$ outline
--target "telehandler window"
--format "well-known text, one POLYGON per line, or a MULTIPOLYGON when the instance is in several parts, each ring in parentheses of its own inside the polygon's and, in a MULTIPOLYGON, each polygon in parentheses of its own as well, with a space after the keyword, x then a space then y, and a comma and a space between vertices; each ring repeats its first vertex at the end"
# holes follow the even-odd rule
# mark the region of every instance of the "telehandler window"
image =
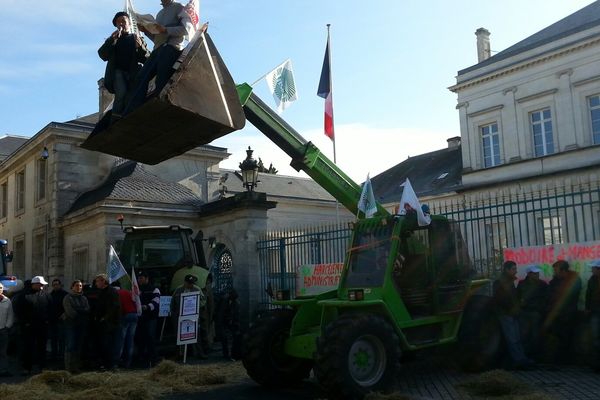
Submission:
POLYGON ((349 266, 345 282, 346 287, 374 287, 381 286, 384 281, 385 273, 389 260, 391 244, 391 226, 386 226, 382 227, 377 227, 372 230, 355 233, 353 246, 349 250, 349 266))

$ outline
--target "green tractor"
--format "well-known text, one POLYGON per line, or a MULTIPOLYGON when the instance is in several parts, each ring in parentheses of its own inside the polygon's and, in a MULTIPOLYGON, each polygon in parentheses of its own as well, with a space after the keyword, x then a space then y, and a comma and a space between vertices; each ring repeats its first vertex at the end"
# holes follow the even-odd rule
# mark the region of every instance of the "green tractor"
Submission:
POLYGON ((357 209, 362 189, 312 143, 307 141, 259 98, 248 84, 235 85, 208 34, 202 33, 193 39, 176 65, 177 69, 167 86, 161 92, 151 95, 144 105, 108 127, 99 125, 81 147, 150 164, 155 164, 242 128, 247 120, 291 157, 291 165, 311 177, 357 217, 338 289, 314 296, 289 299, 289 292, 279 290, 276 305, 282 307, 255 321, 246 337, 243 363, 251 378, 264 386, 285 386, 306 378, 312 370, 330 396, 336 398, 361 398, 368 392, 390 390, 399 371, 401 356, 421 349, 459 342, 458 361, 471 370, 486 368, 494 362, 501 344, 500 330, 491 310, 490 297, 485 295, 489 280, 470 280, 468 258, 458 230, 444 217, 432 216, 430 225, 419 227, 415 214, 392 215, 378 203, 374 217, 368 218, 357 209))
POLYGON ((275 304, 281 307, 258 319, 246 335, 243 363, 250 377, 260 384, 273 387, 286 386, 307 378, 312 368, 319 383, 332 398, 350 399, 361 398, 369 392, 391 390, 399 373, 402 356, 425 348, 458 342, 458 360, 466 369, 477 370, 488 368, 496 362, 501 345, 500 330, 491 310, 491 299, 484 294, 489 282, 485 280, 474 281, 469 279, 469 264, 462 247, 461 235, 445 217, 433 216, 430 226, 418 227, 415 214, 374 217, 356 221, 338 289, 315 296, 286 300, 288 291, 277 291, 275 304))

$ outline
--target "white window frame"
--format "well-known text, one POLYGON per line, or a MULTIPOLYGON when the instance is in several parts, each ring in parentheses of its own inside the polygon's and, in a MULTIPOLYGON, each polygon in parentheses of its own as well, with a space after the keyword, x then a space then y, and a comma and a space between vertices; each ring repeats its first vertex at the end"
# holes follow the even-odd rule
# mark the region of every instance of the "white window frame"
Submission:
POLYGON ((47 160, 41 159, 36 161, 36 202, 41 202, 46 199, 47 191, 47 166, 48 168, 47 160))
POLYGON ((79 279, 77 280, 88 281, 89 276, 90 255, 88 246, 78 246, 73 249, 71 270, 72 280, 79 279))
POLYGON ((502 161, 500 147, 500 136, 499 125, 497 121, 488 123, 479 126, 479 130, 482 152, 482 164, 484 168, 489 168, 503 164, 502 161), (486 162, 485 151, 486 147, 484 143, 486 137, 489 137, 490 143, 490 163, 489 166, 486 162), (497 146, 498 148, 497 155, 494 151, 494 139, 497 140, 497 146), (489 127, 489 133, 484 134, 484 130, 489 127), (492 127, 495 127, 496 131, 492 132, 492 127), (497 163, 495 160, 497 157, 497 163))
POLYGON ((23 168, 15 173, 15 214, 22 214, 25 210, 25 189, 26 181, 25 168, 23 168))
POLYGON ((0 219, 4 219, 8 217, 8 182, 6 179, 4 182, 0 183, 0 219))
POLYGON ((590 129, 592 144, 600 144, 600 120, 599 123, 598 132, 594 132, 594 121, 592 117, 592 113, 597 110, 600 114, 600 94, 595 94, 597 95, 588 96, 586 100, 587 100, 588 112, 589 117, 590 129), (598 98, 598 105, 592 107, 591 102, 593 98, 598 98))
POLYGON ((540 218, 541 234, 541 238, 544 245, 559 244, 564 243, 565 237, 563 231, 562 219, 560 215, 547 215, 540 218))
POLYGON ((26 246, 25 235, 21 234, 13 238, 13 254, 12 269, 11 274, 16 276, 20 279, 24 279, 27 273, 26 268, 26 246))
POLYGON ((45 228, 43 228, 38 230, 33 233, 32 250, 32 268, 31 275, 45 275, 45 269, 46 247, 46 239, 45 228))
POLYGON ((557 153, 556 152, 555 133, 555 129, 553 121, 553 115, 551 107, 546 107, 529 112, 529 120, 532 144, 534 157, 541 157, 557 153), (539 125, 541 129, 541 135, 543 151, 543 154, 538 154, 536 150, 534 126, 539 125), (552 148, 551 152, 548 151, 548 143, 546 139, 547 134, 545 124, 546 122, 550 122, 551 126, 552 148), (533 121, 534 114, 540 113, 540 121, 533 121), (551 114, 549 118, 544 118, 544 112, 547 111, 551 114))

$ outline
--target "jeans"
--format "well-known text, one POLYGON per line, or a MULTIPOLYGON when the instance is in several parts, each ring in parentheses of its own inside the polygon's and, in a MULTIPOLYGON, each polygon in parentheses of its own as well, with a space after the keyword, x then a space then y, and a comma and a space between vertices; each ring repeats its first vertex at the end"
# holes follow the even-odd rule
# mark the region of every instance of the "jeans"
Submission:
POLYGON ((111 324, 105 323, 101 323, 102 347, 102 355, 101 353, 102 364, 105 368, 110 369, 116 367, 118 358, 117 355, 120 349, 120 340, 119 340, 121 333, 120 326, 114 326, 111 324))
POLYGON ((521 311, 518 319, 520 328, 521 338, 522 344, 526 354, 530 357, 537 358, 540 356, 541 346, 540 347, 542 332, 541 333, 542 319, 543 321, 542 313, 535 311, 521 311))
POLYGON ((151 364, 157 361, 156 341, 157 319, 153 318, 140 318, 138 321, 138 345, 140 358, 145 362, 151 364))
POLYGON ((87 321, 81 321, 83 322, 71 323, 67 323, 65 328, 65 332, 66 352, 71 353, 75 353, 80 354, 83 348, 87 325, 87 321))
POLYGON ((9 336, 8 330, 8 328, 0 329, 0 373, 8 372, 8 359, 7 352, 9 336))
POLYGON ((169 45, 163 45, 153 51, 150 56, 141 69, 138 74, 128 101, 124 111, 124 115, 130 113, 144 103, 147 93, 149 84, 152 78, 156 77, 154 94, 157 96, 167 83, 174 72, 173 66, 183 51, 169 45))
POLYGON ((123 366, 128 369, 131 365, 134 348, 134 340, 138 319, 137 313, 128 313, 122 317, 121 321, 120 344, 118 355, 123 361, 123 366))
POLYGON ((112 114, 121 114, 125 108, 126 102, 126 97, 128 93, 129 87, 129 73, 125 71, 119 69, 115 69, 114 84, 114 100, 112 110, 112 114))
POLYGON ((503 315, 498 317, 511 359, 516 364, 528 363, 530 360, 526 357, 521 343, 519 323, 516 317, 503 315))

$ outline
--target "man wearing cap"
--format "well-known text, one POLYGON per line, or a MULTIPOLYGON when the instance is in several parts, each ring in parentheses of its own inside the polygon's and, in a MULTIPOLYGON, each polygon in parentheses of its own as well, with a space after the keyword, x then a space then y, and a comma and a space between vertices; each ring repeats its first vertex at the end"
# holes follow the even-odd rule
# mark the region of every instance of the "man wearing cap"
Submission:
MULTIPOLYGON (((170 307, 171 315, 173 319, 175 327, 177 327, 179 313, 180 311, 181 297, 183 293, 195 292, 199 292, 200 319, 202 318, 203 310, 206 306, 206 298, 202 290, 196 285, 198 278, 193 275, 189 274, 184 277, 184 283, 174 291, 170 307)), ((196 343, 195 349, 197 357, 201 359, 207 359, 208 346, 207 337, 207 333, 203 328, 203 324, 201 320, 197 327, 200 329, 200 343, 196 343)))
POLYGON ((185 10, 183 5, 173 0, 161 0, 162 9, 157 13, 153 33, 140 24, 139 29, 154 43, 154 47, 148 60, 140 72, 133 92, 125 110, 125 114, 129 113, 142 104, 145 100, 149 84, 152 78, 156 77, 154 94, 158 95, 174 72, 173 66, 184 49, 186 42, 186 36, 191 37, 194 30, 194 26, 190 16, 185 10))
POLYGON ((495 311, 501 326, 502 332, 505 339, 506 345, 514 367, 518 369, 531 367, 533 363, 530 359, 526 357, 521 341, 518 317, 520 310, 520 306, 515 285, 517 270, 517 264, 512 261, 507 261, 503 264, 501 276, 493 283, 493 303, 495 307, 495 311))
POLYGON ((594 352, 592 366, 596 372, 600 372, 600 259, 590 262, 592 274, 587 283, 586 298, 586 313, 590 314, 591 318, 590 319, 594 344, 594 352))
POLYGON ((535 359, 539 357, 540 348, 539 344, 544 313, 546 307, 548 288, 548 284, 540 278, 541 269, 536 266, 531 266, 527 268, 527 274, 524 280, 520 281, 517 288, 517 292, 520 304, 519 322, 522 340, 524 349, 527 355, 535 359))
POLYGON ((22 353, 22 364, 25 374, 31 374, 33 365, 37 364, 41 371, 46 365, 46 349, 48 334, 49 317, 51 313, 51 296, 44 290, 44 286, 48 284, 43 276, 34 276, 31 280, 31 286, 23 298, 26 312, 19 316, 22 330, 21 331, 24 346, 22 353))
POLYGON ((156 346, 156 338, 158 317, 160 305, 160 299, 161 293, 159 289, 151 284, 149 274, 143 270, 138 276, 138 280, 140 291, 140 299, 142 310, 142 314, 138 320, 137 334, 139 355, 143 363, 150 367, 154 366, 159 361, 156 346))
POLYGON ((98 50, 98 54, 102 60, 107 62, 104 79, 104 85, 107 90, 115 95, 112 110, 113 117, 118 117, 124 110, 126 97, 133 84, 139 70, 150 54, 143 39, 139 36, 130 32, 131 25, 129 15, 125 12, 121 11, 116 13, 112 21, 113 25, 117 28, 98 50))

